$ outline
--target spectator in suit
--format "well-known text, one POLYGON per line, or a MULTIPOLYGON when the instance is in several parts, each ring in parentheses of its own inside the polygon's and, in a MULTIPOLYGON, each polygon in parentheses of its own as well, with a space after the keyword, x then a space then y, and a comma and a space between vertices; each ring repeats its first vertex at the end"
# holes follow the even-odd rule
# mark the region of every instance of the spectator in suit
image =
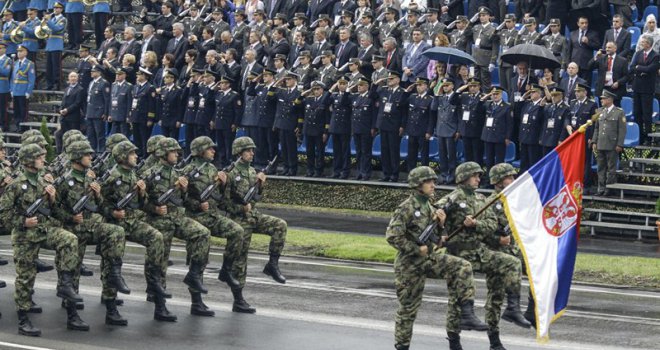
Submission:
POLYGON ((78 81, 79 75, 75 72, 70 72, 68 76, 68 82, 69 86, 65 89, 63 98, 61 102, 59 112, 60 118, 61 134, 71 129, 80 130, 81 128, 81 115, 84 104, 85 92, 78 81))
POLYGON ((350 29, 344 28, 339 30, 339 38, 340 40, 335 47, 334 53, 336 58, 335 61, 335 67, 340 68, 346 64, 350 58, 354 58, 357 57, 358 49, 356 44, 350 41, 351 32, 350 29))
POLYGON ((311 0, 309 5, 310 21, 314 21, 318 18, 320 14, 327 14, 329 17, 332 13, 334 2, 333 0, 311 0))
POLYGON ((188 41, 183 35, 184 27, 182 23, 174 23, 172 26, 172 32, 174 35, 174 37, 170 39, 167 45, 166 53, 170 53, 174 55, 175 59, 175 64, 174 66, 179 72, 185 63, 185 54, 189 47, 188 41))
MULTIPOLYGON (((589 29, 589 20, 585 17, 580 17, 578 20, 578 29, 570 33, 569 46, 570 60, 577 63, 581 67, 587 67, 589 61, 593 56, 593 51, 598 50, 601 46, 599 36, 597 32, 589 29)), ((585 69, 579 72, 580 77, 587 81, 589 86, 591 83, 591 71, 585 69)))
POLYGON ((314 31, 314 42, 312 45, 310 50, 313 57, 319 56, 324 51, 328 50, 332 50, 332 46, 327 39, 327 33, 324 29, 320 28, 316 28, 314 31))
POLYGON ((106 53, 109 48, 114 48, 118 51, 121 45, 115 37, 115 30, 109 26, 105 28, 103 33, 105 40, 101 44, 96 57, 98 60, 102 60, 106 58, 106 53))
POLYGON ((301 52, 306 51, 310 51, 310 47, 305 41, 304 36, 302 32, 295 32, 293 40, 293 46, 290 51, 287 60, 288 66, 293 67, 296 60, 299 56, 301 52))
MULTIPOLYGON (((617 49, 616 53, 627 60, 631 58, 632 53, 631 48, 631 34, 623 26, 623 19, 621 15, 614 15, 612 22, 612 29, 607 30, 605 34, 602 49, 605 50, 608 42, 615 42, 617 49)), ((596 93, 600 96, 600 91, 596 93)))
POLYGON ((236 91, 246 91, 250 82, 249 78, 250 72, 263 72, 263 67, 256 59, 256 51, 253 49, 246 49, 244 56, 244 61, 241 67, 241 78, 237 81, 241 89, 236 91))
POLYGON ((234 49, 237 53, 237 58, 241 58, 243 55, 243 47, 242 42, 240 42, 233 37, 230 31, 223 31, 220 36, 220 42, 218 46, 218 52, 225 52, 229 49, 234 49))
POLYGON ((141 12, 141 18, 144 23, 153 25, 156 31, 156 38, 162 43, 168 43, 173 36, 173 25, 175 21, 175 17, 172 13, 174 6, 171 2, 167 1, 161 5, 161 14, 156 19, 152 20, 148 18, 146 11, 141 12))
POLYGON ((248 37, 249 45, 244 49, 251 49, 255 51, 256 55, 256 59, 260 64, 264 65, 264 58, 265 54, 264 47, 260 41, 260 36, 259 32, 251 31, 248 37))
POLYGON ((142 30, 143 38, 141 44, 140 55, 137 57, 140 57, 146 53, 147 51, 151 51, 155 52, 158 57, 162 59, 163 52, 162 43, 156 38, 154 34, 156 29, 151 25, 148 24, 143 26, 142 30))
POLYGON ((138 61, 141 53, 141 46, 139 42, 135 39, 136 29, 133 27, 125 27, 123 35, 124 41, 121 45, 118 54, 118 58, 120 62, 126 54, 131 54, 135 56, 138 61))
POLYGON ((199 53, 196 65, 201 67, 208 51, 213 50, 217 48, 214 36, 213 29, 209 27, 205 27, 202 31, 202 41, 198 40, 198 38, 194 35, 189 36, 189 42, 199 53))
POLYGON ((400 51, 397 47, 396 39, 392 38, 387 38, 383 43, 383 55, 385 58, 385 68, 392 71, 402 72, 402 55, 400 51))
POLYGON ((617 96, 614 101, 615 105, 620 106, 621 99, 626 93, 626 85, 628 81, 628 63, 627 59, 617 53, 617 46, 612 40, 606 44, 605 50, 598 51, 595 57, 589 63, 588 70, 592 70, 597 69, 598 73, 598 78, 596 84, 596 95, 601 97, 603 89, 606 89, 613 93, 617 96))
POLYGON ((266 13, 268 18, 272 19, 274 18, 276 14, 283 12, 286 4, 286 0, 264 0, 263 4, 265 4, 263 8, 266 13))
MULTIPOLYGON (((214 50, 208 50, 204 58, 205 64, 202 66, 195 64, 196 69, 197 68, 203 68, 205 72, 206 70, 210 70, 214 72, 220 72, 222 65, 223 64, 219 62, 219 54, 214 50)), ((199 57, 198 60, 199 62, 199 57)))
POLYGON ((239 91, 240 82, 241 66, 236 60, 238 57, 237 51, 233 48, 229 48, 224 54, 220 60, 221 64, 220 72, 223 77, 228 77, 231 88, 235 91, 239 91))
POLYGON ((568 76, 562 78, 559 85, 564 91, 564 95, 568 101, 575 99, 575 89, 577 86, 577 84, 588 84, 585 80, 578 76, 579 68, 576 62, 570 62, 567 67, 567 72, 568 76))
POLYGON ((640 39, 641 46, 641 50, 636 52, 630 64, 630 70, 633 76, 633 80, 632 84, 633 92, 635 122, 640 126, 640 144, 649 145, 648 135, 651 131, 652 123, 652 113, 653 101, 658 70, 660 66, 658 53, 652 49, 654 46, 653 37, 644 34, 640 39))
POLYGON ((264 46, 264 51, 267 58, 268 56, 268 66, 273 68, 273 64, 274 59, 277 54, 281 54, 286 57, 290 50, 290 46, 287 40, 285 39, 286 33, 284 29, 280 27, 273 29, 271 36, 272 40, 271 45, 267 45, 266 38, 262 38, 262 43, 264 46))
POLYGON ((423 34, 421 28, 415 28, 412 32, 412 42, 408 47, 402 60, 403 72, 403 76, 402 81, 411 83, 415 82, 418 77, 422 77, 426 78, 426 69, 428 65, 429 58, 421 54, 430 47, 423 39, 423 34))
POLYGON ((373 45, 371 36, 367 34, 361 34, 359 38, 360 42, 360 48, 357 56, 361 63, 360 72, 366 77, 371 77, 373 70, 373 66, 371 62, 373 55, 378 54, 376 47, 373 45))

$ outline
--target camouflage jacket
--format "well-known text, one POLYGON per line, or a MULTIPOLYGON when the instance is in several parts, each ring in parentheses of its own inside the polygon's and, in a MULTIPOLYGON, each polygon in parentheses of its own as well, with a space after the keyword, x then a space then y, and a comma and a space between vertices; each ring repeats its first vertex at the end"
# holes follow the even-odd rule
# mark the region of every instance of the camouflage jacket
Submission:
MULTIPOLYGON (((103 201, 100 208, 102 215, 111 223, 118 223, 112 216, 112 213, 115 209, 118 202, 135 189, 138 178, 134 171, 117 165, 111 172, 108 178, 102 185, 102 193, 103 201)), ((145 215, 139 208, 143 207, 145 199, 137 194, 124 209, 126 214, 125 221, 130 221, 143 219, 145 215)))
MULTIPOLYGON (((233 217, 244 216, 244 206, 243 199, 251 187, 257 183, 257 171, 248 163, 238 161, 235 166, 227 175, 227 183, 225 187, 225 193, 223 201, 224 209, 233 217)), ((255 206, 257 202, 253 200, 250 204, 252 205, 252 215, 257 213, 255 206)))
POLYGON ((147 200, 144 207, 145 212, 152 217, 161 217, 156 212, 155 208, 159 206, 158 199, 170 189, 175 188, 174 193, 171 200, 165 203, 159 205, 167 205, 167 216, 176 218, 185 216, 185 211, 183 204, 187 199, 187 193, 175 186, 177 179, 184 174, 169 164, 163 164, 159 162, 148 170, 144 175, 146 179, 152 174, 156 174, 153 179, 147 183, 147 200), (172 202, 181 201, 179 206, 172 202))
MULTIPOLYGON (((519 249, 512 234, 511 237, 511 242, 509 246, 502 246, 499 241, 505 230, 509 224, 508 219, 507 219, 504 206, 501 200, 497 200, 490 208, 495 216, 497 222, 497 226, 494 233, 486 237, 485 242, 490 249, 498 251, 510 252, 513 254, 518 255, 519 249)), ((487 200, 488 202, 494 199, 500 193, 496 190, 487 200)))
MULTIPOLYGON (((98 204, 103 201, 102 196, 96 197, 93 192, 89 187, 92 182, 94 182, 94 178, 88 176, 86 171, 78 171, 74 169, 66 174, 64 179, 57 188, 57 204, 53 210, 53 215, 59 220, 67 226, 72 226, 77 225, 72 221, 73 209, 78 200, 86 194, 91 196, 86 207, 90 208, 94 207, 98 208, 98 204)), ((84 216, 83 226, 90 222, 98 222, 102 221, 100 216, 96 215, 92 216, 92 212, 88 210, 83 210, 83 218, 84 216)))
MULTIPOLYGON (((417 241, 420 235, 428 225, 432 223, 435 208, 432 203, 432 199, 426 196, 418 194, 413 194, 397 207, 389 223, 386 233, 386 239, 388 243, 398 251, 397 258, 397 262, 404 261, 412 261, 425 260, 425 257, 421 256, 417 241)), ((429 253, 433 251, 432 243, 428 242, 429 253)))
MULTIPOLYGON (((199 207, 201 203, 200 198, 201 194, 206 188, 214 183, 218 173, 218 171, 212 163, 200 157, 194 157, 192 161, 183 169, 183 173, 189 173, 197 169, 194 175, 189 180, 188 195, 184 203, 187 212, 192 213, 199 213, 200 211, 199 207)), ((208 200, 210 209, 218 209, 220 203, 215 199, 220 199, 222 189, 219 185, 214 191, 214 193, 208 200)))
POLYGON ((145 160, 145 164, 141 167, 137 173, 138 176, 141 177, 152 167, 158 163, 158 158, 154 155, 149 155, 145 160))

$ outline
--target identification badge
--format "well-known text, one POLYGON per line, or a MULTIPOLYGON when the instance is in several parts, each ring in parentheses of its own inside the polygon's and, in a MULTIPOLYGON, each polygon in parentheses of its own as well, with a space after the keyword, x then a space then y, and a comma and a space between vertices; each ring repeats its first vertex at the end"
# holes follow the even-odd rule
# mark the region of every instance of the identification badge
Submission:
POLYGON ((235 177, 235 181, 241 181, 241 177, 242 176, 238 175, 235 177))
POLYGON ((160 175, 157 175, 155 178, 156 181, 160 181, 161 178, 160 175))
POLYGON ((118 186, 122 184, 121 178, 120 180, 119 178, 116 182, 117 187, 118 186))
POLYGON ((27 191, 28 186, 25 184, 24 183, 21 187, 21 189, 25 191, 26 189, 27 191))
POLYGON ((200 98, 199 103, 199 108, 202 109, 204 108, 205 104, 205 98, 200 98))
POLYGON ((480 44, 481 38, 477 38, 475 41, 474 46, 475 44, 475 47, 479 48, 480 44))
POLYGON ((577 124, 577 117, 573 116, 575 117, 572 117, 571 122, 571 123, 574 128, 577 124))
POLYGON ((118 106, 118 102, 117 99, 112 99, 111 104, 112 107, 116 107, 118 106))
POLYGON ((613 83, 612 78, 613 80, 613 72, 609 71, 607 72, 606 73, 606 77, 605 81, 609 83, 613 83))
POLYGON ((194 98, 193 100, 192 98, 188 100, 188 108, 194 108, 194 98))
POLYGON ((549 129, 551 129, 555 127, 555 120, 556 119, 552 118, 548 120, 547 127, 549 129))
POLYGON ((488 118, 487 118, 486 122, 486 126, 488 127, 492 127, 494 122, 494 118, 490 117, 488 118))
POLYGON ((388 102, 386 104, 385 102, 384 108, 384 112, 387 113, 391 113, 392 107, 392 103, 388 102))
POLYGON ((467 206, 467 204, 463 202, 461 202, 460 204, 459 202, 459 207, 465 209, 467 206))
POLYGON ((429 46, 433 46, 433 41, 430 39, 426 40, 426 41, 429 46))
POLYGON ((138 99, 134 98, 132 101, 132 109, 137 109, 138 103, 138 99))
POLYGON ((523 118, 522 120, 523 124, 528 124, 529 114, 525 114, 524 113, 523 118))
POLYGON ((522 101, 522 96, 520 92, 514 92, 514 100, 515 102, 519 102, 522 101))
POLYGON ((470 112, 468 111, 464 111, 463 113, 462 120, 465 121, 469 121, 470 117, 470 112))

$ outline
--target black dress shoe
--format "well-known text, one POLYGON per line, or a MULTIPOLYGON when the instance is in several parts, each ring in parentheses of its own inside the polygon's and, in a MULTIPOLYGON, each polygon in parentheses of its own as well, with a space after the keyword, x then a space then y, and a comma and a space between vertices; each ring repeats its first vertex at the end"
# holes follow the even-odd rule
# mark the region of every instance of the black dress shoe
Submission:
POLYGON ((349 177, 349 175, 347 174, 343 175, 342 175, 338 178, 343 179, 348 179, 349 177))
POLYGON ((390 178, 390 182, 398 182, 398 178, 390 178))
POLYGON ((340 174, 333 174, 332 177, 333 178, 335 179, 340 178, 340 174))
POLYGON ((360 173, 358 176, 357 174, 356 180, 362 180, 363 177, 360 173))
POLYGON ((390 178, 388 177, 382 177, 384 178, 380 178, 379 181, 382 182, 389 182, 390 180, 390 178))
POLYGON ((315 175, 312 173, 306 173, 305 177, 309 177, 307 178, 312 177, 315 175))

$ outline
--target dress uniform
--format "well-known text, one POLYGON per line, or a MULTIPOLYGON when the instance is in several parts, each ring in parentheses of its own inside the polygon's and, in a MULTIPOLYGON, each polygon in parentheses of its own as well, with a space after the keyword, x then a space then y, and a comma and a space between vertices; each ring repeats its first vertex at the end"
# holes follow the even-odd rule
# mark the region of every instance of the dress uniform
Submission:
MULTIPOLYGON (((355 93, 351 98, 352 107, 351 118, 351 131, 354 139, 356 151, 357 173, 357 180, 368 180, 371 176, 372 165, 371 165, 373 145, 373 137, 376 127, 377 111, 375 105, 375 101, 376 97, 368 91, 355 93)), ((360 85, 366 85, 368 90, 369 80, 362 78, 358 82, 358 89, 360 85)))
POLYGON ((421 29, 423 30, 424 38, 430 46, 434 46, 433 43, 433 39, 439 34, 444 33, 446 29, 446 25, 442 22, 438 20, 439 9, 435 8, 428 8, 427 17, 426 21, 421 25, 421 29))
MULTIPOLYGON (((274 128, 278 131, 281 148, 281 153, 283 157, 283 175, 288 176, 296 176, 297 172, 297 135, 301 130, 303 122, 303 111, 302 98, 300 98, 300 92, 294 87, 287 87, 279 90, 275 96, 277 100, 274 124, 274 128)), ((286 80, 294 79, 297 83, 299 77, 294 73, 289 72, 286 76, 286 80)))
POLYGON ((463 30, 455 29, 449 34, 450 46, 464 52, 470 53, 470 46, 472 35, 471 28, 467 27, 468 21, 468 17, 459 15, 456 19, 456 21, 460 22, 466 26, 463 30))
MULTIPOLYGON (((476 62, 476 66, 475 77, 481 80, 483 90, 489 90, 491 83, 491 71, 495 69, 495 64, 497 60, 498 52, 498 38, 495 27, 488 18, 485 23, 481 22, 472 26, 472 54, 476 62)), ((486 7, 481 7, 478 12, 480 16, 484 15, 490 17, 492 14, 491 10, 486 7)))
POLYGON ((163 135, 178 140, 179 138, 179 128, 183 118, 184 106, 181 102, 182 90, 174 82, 175 77, 170 70, 166 76, 166 80, 168 79, 169 84, 166 84, 160 88, 160 93, 157 97, 159 100, 157 104, 157 114, 163 135))
MULTIPOLYGON (((571 101, 569 105, 569 114, 565 121, 560 141, 566 139, 572 132, 576 131, 579 127, 587 122, 596 111, 596 105, 594 100, 587 97, 587 93, 590 89, 590 87, 584 84, 577 84, 575 91, 579 93, 582 92, 585 94, 583 99, 576 99, 571 101), (569 133, 569 127, 571 132, 569 133)), ((591 175, 592 171, 591 167, 592 157, 592 150, 590 146, 594 131, 592 125, 586 129, 585 140, 586 155, 585 158, 585 173, 584 182, 585 188, 591 187, 592 182, 591 175)))
MULTIPOLYGON (((463 142, 464 146, 465 160, 479 163, 483 163, 483 143, 481 139, 482 130, 484 126, 485 116, 485 108, 484 104, 480 99, 479 94, 472 94, 463 92, 460 97, 461 110, 459 116, 458 131, 463 142)), ((480 85, 479 81, 475 79, 470 79, 467 85, 480 85)))
POLYGON ((28 5, 28 10, 31 9, 35 9, 37 12, 37 17, 41 18, 46 10, 48 9, 48 0, 30 0, 29 4, 28 5))
POLYGON ((336 67, 331 63, 334 56, 333 52, 329 50, 322 51, 322 56, 325 58, 329 58, 329 63, 321 67, 317 70, 318 80, 324 83, 325 86, 332 86, 337 79, 339 74, 336 67))
POLYGON ((132 97, 133 85, 125 80, 126 72, 120 69, 116 73, 117 77, 123 76, 123 80, 120 82, 115 81, 112 85, 110 99, 111 97, 110 114, 109 112, 111 130, 110 134, 120 133, 130 138, 130 127, 128 123, 128 118, 132 102, 132 97))
POLYGON ((417 92, 412 94, 408 99, 408 109, 403 122, 404 132, 408 137, 407 171, 410 172, 417 166, 418 154, 421 154, 421 165, 429 165, 429 139, 433 132, 433 125, 431 121, 432 108, 431 107, 434 99, 430 94, 428 87, 429 83, 428 79, 419 77, 416 81, 416 85, 422 85, 424 90, 422 93, 417 92))
POLYGON ((231 147, 236 135, 236 129, 240 122, 243 108, 243 104, 239 93, 231 89, 231 85, 234 84, 234 80, 229 77, 225 76, 219 78, 220 89, 215 92, 214 112, 213 121, 214 136, 218 149, 216 156, 218 165, 222 168, 228 166, 232 160, 231 147))
POLYGON ((16 54, 18 44, 13 42, 11 39, 11 33, 15 28, 19 26, 19 22, 13 19, 13 11, 10 9, 6 9, 3 13, 4 18, 4 22, 2 26, 2 33, 3 39, 6 44, 7 48, 7 55, 11 55, 16 54))
POLYGON ((383 170, 383 177, 380 181, 386 181, 397 182, 399 175, 401 134, 402 134, 404 117, 408 110, 407 106, 408 93, 398 85, 401 77, 400 73, 394 71, 390 71, 388 76, 388 87, 372 87, 378 102, 378 108, 376 126, 381 137, 381 162, 383 170), (392 87, 389 83, 394 78, 397 82, 396 86, 392 87))
POLYGON ((111 105, 111 86, 106 80, 102 78, 100 74, 101 70, 97 65, 91 71, 96 72, 97 76, 90 84, 87 94, 87 106, 85 116, 87 123, 87 136, 95 152, 103 152, 105 148, 105 141, 106 137, 105 122, 109 114, 111 105))
POLYGON ((537 101, 529 100, 524 102, 521 110, 520 117, 519 135, 518 139, 520 144, 520 171, 524 172, 542 158, 542 149, 540 143, 541 130, 543 126, 543 120, 544 116, 542 103, 542 88, 537 84, 531 84, 531 91, 539 95, 537 101))
POLYGON ((18 48, 18 56, 24 58, 18 58, 14 63, 10 83, 10 91, 13 98, 14 116, 13 124, 17 127, 17 130, 20 123, 27 120, 28 112, 28 101, 32 93, 35 86, 36 75, 34 63, 24 57, 27 55, 27 49, 20 45, 18 48))
POLYGON ((104 41, 104 31, 108 24, 109 18, 112 12, 109 0, 96 0, 92 8, 96 46, 98 49, 104 41))
MULTIPOLYGON (((257 107, 257 114, 258 118, 257 127, 257 137, 254 143, 257 145, 254 163, 259 166, 264 166, 278 154, 278 137, 277 132, 273 129, 274 119, 277 101, 277 90, 272 81, 269 85, 263 84, 259 84, 255 81, 251 81, 245 93, 250 96, 255 96, 255 103, 257 107)), ((276 71, 266 68, 262 71, 264 76, 269 75, 273 80, 276 71)))
POLYGON ((556 87, 551 90, 551 94, 553 97, 553 103, 545 106, 544 111, 544 118, 540 141, 541 145, 543 148, 543 155, 546 155, 552 151, 558 144, 563 130, 562 126, 569 117, 570 111, 569 106, 563 102, 563 89, 556 87), (555 103, 555 98, 559 98, 559 95, 561 99, 555 103))
POLYGON ((438 139, 439 147, 439 164, 440 172, 438 182, 441 184, 447 183, 452 185, 454 181, 454 174, 457 163, 457 151, 456 146, 459 129, 459 122, 461 95, 454 91, 454 79, 448 78, 442 82, 443 90, 443 94, 435 97, 432 106, 431 130, 435 130, 435 134, 438 139))
POLYGON ((9 130, 14 127, 10 122, 10 119, 7 111, 9 102, 11 97, 10 88, 10 81, 12 74, 13 63, 11 58, 3 52, 6 51, 6 43, 0 41, 0 52, 2 52, 0 56, 0 122, 3 130, 9 130))
POLYGON ((211 136, 211 129, 210 124, 213 119, 215 110, 214 108, 215 102, 215 89, 216 85, 215 80, 220 77, 218 73, 209 69, 204 72, 204 77, 213 77, 213 81, 209 84, 201 83, 198 88, 198 96, 197 113, 194 124, 196 128, 195 137, 204 136, 211 136))
MULTIPOLYGON (((39 43, 34 33, 34 29, 39 26, 41 21, 37 18, 35 12, 35 17, 32 19, 28 18, 25 22, 23 26, 24 35, 22 44, 28 49, 28 59, 36 63, 37 52, 39 49, 39 43)), ((30 5, 29 9, 36 12, 38 10, 34 7, 30 5)))
POLYGON ((350 149, 351 127, 351 94, 345 90, 349 81, 342 76, 337 83, 342 86, 341 90, 332 93, 331 97, 332 101, 330 122, 328 130, 332 137, 333 155, 333 178, 348 179, 350 172, 351 151, 350 149))
POLYGON ((390 37, 396 39, 399 43, 401 36, 401 31, 395 17, 397 13, 396 9, 392 7, 385 8, 386 16, 392 15, 392 21, 384 21, 380 24, 379 29, 378 41, 381 47, 384 40, 390 37))
POLYGON ((78 59, 76 72, 78 73, 79 78, 79 82, 84 90, 85 92, 89 86, 91 79, 91 74, 92 64, 89 59, 89 53, 90 47, 85 45, 81 45, 79 49, 79 56, 82 56, 78 59))
POLYGON ((540 33, 536 31, 536 20, 533 16, 523 21, 525 29, 524 34, 519 34, 516 40, 516 45, 521 44, 530 44, 543 45, 542 37, 540 33))
POLYGON ((85 7, 81 0, 67 0, 64 7, 67 21, 68 43, 68 49, 74 49, 80 45, 83 41, 83 15, 85 11, 85 7))
POLYGON ((381 62, 381 67, 378 69, 374 69, 371 75, 371 80, 375 85, 380 86, 386 86, 386 79, 389 73, 387 69, 383 67, 382 64, 385 60, 385 57, 381 55, 373 55, 371 60, 372 64, 376 62, 381 62))
MULTIPOLYGON (((506 27, 498 31, 499 39, 499 50, 500 54, 506 53, 508 49, 514 46, 517 40, 518 32, 515 28, 515 24, 516 18, 514 14, 505 14, 505 22, 511 23, 511 28, 506 27)), ((501 87, 506 91, 510 91, 509 84, 509 80, 512 75, 512 64, 502 61, 501 60, 499 68, 499 74, 501 87)))
POLYGON ((329 106, 333 102, 331 97, 328 93, 324 91, 325 85, 319 81, 315 81, 311 83, 312 89, 312 95, 305 98, 303 102, 304 106, 304 114, 303 133, 305 142, 307 161, 307 171, 306 176, 322 177, 324 165, 325 147, 328 135, 330 115, 329 106))
POLYGON ((194 68, 192 74, 191 81, 187 82, 182 92, 181 99, 181 103, 184 104, 183 109, 183 122, 186 126, 185 136, 186 148, 186 156, 190 151, 189 147, 191 143, 196 137, 197 127, 195 124, 196 115, 198 110, 199 96, 199 90, 201 83, 197 81, 199 76, 204 70, 194 68))
POLYGON ((492 91, 493 99, 485 104, 486 113, 484 126, 482 132, 481 139, 484 143, 485 166, 489 169, 494 165, 504 161, 507 146, 511 139, 513 131, 513 119, 512 110, 509 104, 501 100, 501 95, 503 91, 500 87, 493 87, 492 91))
POLYGON ((155 89, 148 81, 151 76, 149 71, 141 67, 137 73, 138 79, 133 87, 131 106, 131 111, 129 121, 131 123, 135 144, 138 148, 138 153, 142 158, 146 153, 146 144, 150 134, 150 128, 149 123, 153 123, 156 117, 156 94, 155 89))
POLYGON ((259 106, 257 103, 257 95, 248 95, 246 91, 249 85, 249 81, 262 73, 263 69, 255 66, 251 71, 246 73, 247 75, 245 79, 245 87, 243 101, 243 107, 244 105, 242 116, 240 122, 240 126, 245 129, 247 136, 254 140, 256 140, 258 136, 259 106))
POLYGON ((55 89, 59 90, 59 86, 61 78, 61 70, 62 52, 64 48, 64 34, 67 24, 67 20, 61 13, 64 6, 59 2, 54 3, 54 14, 47 20, 47 26, 51 29, 51 33, 46 40, 46 45, 45 50, 47 54, 47 63, 46 72, 47 88, 45 89, 51 90, 55 89))
MULTIPOLYGON (((561 34, 561 29, 558 29, 557 33, 550 33, 542 38, 544 46, 553 52, 553 54, 557 60, 561 65, 561 69, 565 70, 569 62, 568 42, 565 37, 561 34)), ((555 18, 550 20, 549 25, 551 29, 554 27, 561 28, 560 20, 555 18)), ((555 75, 555 79, 561 79, 557 71, 555 75)))
POLYGON ((598 110, 600 114, 595 124, 592 145, 594 152, 596 152, 596 157, 598 168, 598 195, 607 195, 608 191, 606 187, 607 184, 612 184, 616 182, 616 166, 619 154, 623 149, 623 145, 626 133, 626 120, 624 111, 620 108, 612 105, 614 99, 616 99, 616 95, 606 90, 603 90, 601 100, 602 105, 604 99, 609 99, 609 107, 604 106, 598 110))

